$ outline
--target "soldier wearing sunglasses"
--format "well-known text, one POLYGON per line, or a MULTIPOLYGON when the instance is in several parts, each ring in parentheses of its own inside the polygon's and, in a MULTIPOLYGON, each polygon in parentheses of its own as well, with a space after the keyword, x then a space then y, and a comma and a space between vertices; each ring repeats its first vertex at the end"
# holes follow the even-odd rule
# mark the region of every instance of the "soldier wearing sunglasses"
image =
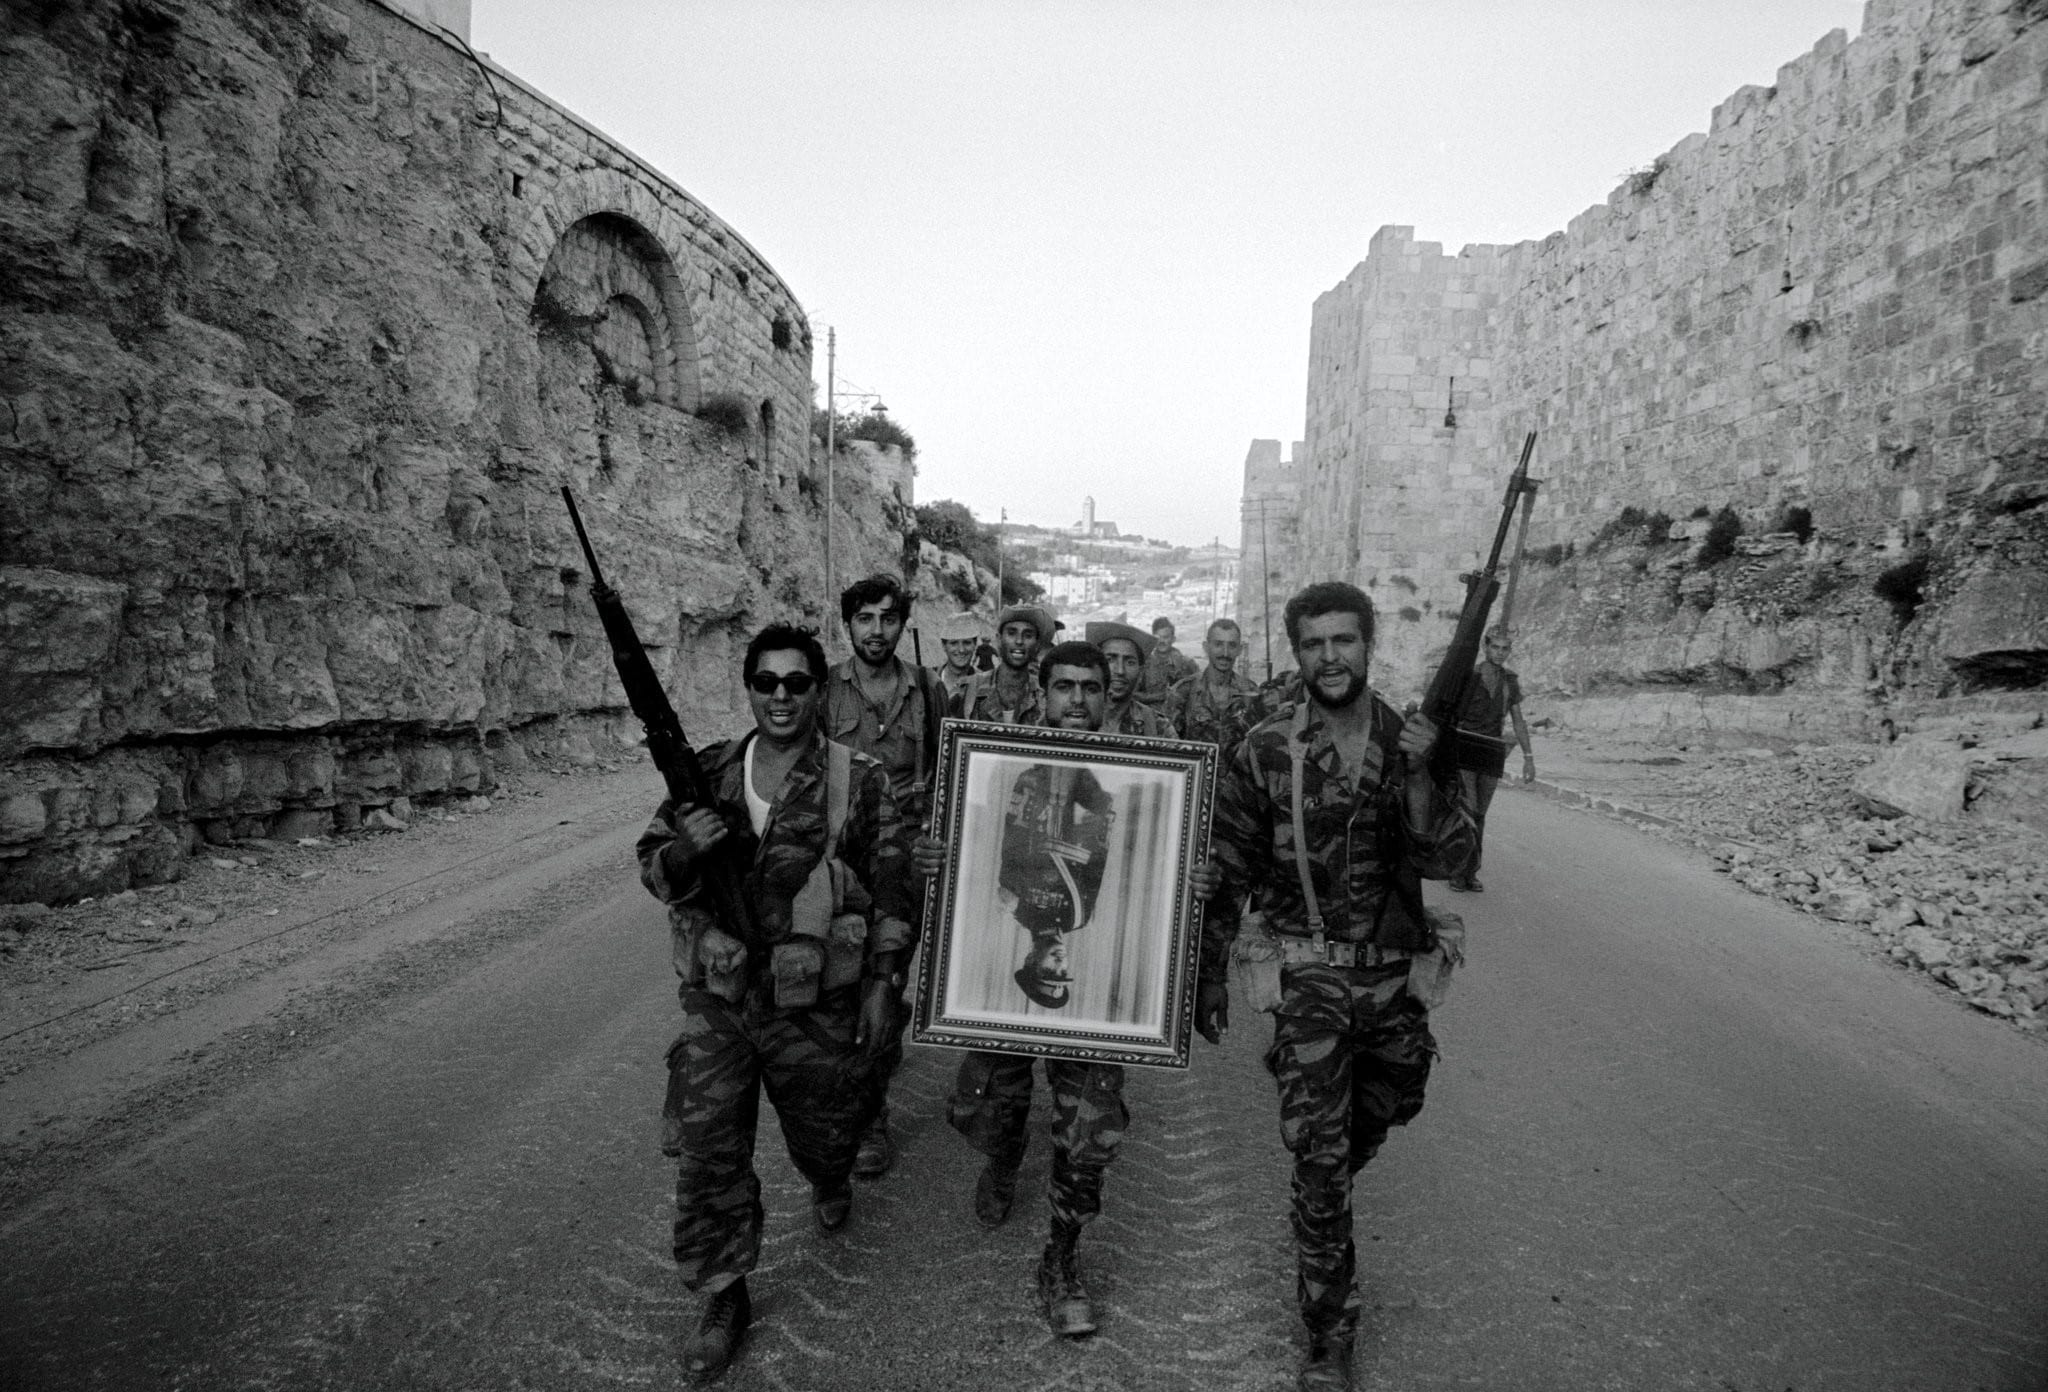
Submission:
POLYGON ((728 1364, 752 1319, 747 1277, 757 1265, 764 1215, 752 1159, 761 1093, 775 1108, 792 1162, 811 1184, 815 1221, 828 1234, 844 1227, 852 1206, 851 1174, 872 1092, 873 1053, 893 1037, 893 1009, 915 941, 917 915, 908 856, 911 827, 900 817, 887 774, 877 761, 826 740, 821 721, 826 660, 817 639, 806 630, 773 623, 747 647, 742 671, 755 728, 701 752, 716 804, 678 808, 664 800, 636 848, 644 884, 670 908, 684 1025, 670 1056, 669 1122, 680 1149, 673 1250, 686 1287, 711 1296, 685 1357, 691 1372, 708 1379, 728 1364), (716 920, 701 889, 699 863, 719 846, 747 866, 742 892, 755 913, 752 928, 716 920))

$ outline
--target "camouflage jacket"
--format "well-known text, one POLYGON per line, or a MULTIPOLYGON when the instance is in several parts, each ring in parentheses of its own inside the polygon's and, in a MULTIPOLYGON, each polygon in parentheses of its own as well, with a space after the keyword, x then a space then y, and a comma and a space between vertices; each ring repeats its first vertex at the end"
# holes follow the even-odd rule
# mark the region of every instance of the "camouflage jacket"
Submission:
POLYGON ((1025 691, 1022 704, 1014 708, 1006 707, 997 688, 997 672, 985 673, 973 688, 962 691, 956 699, 953 714, 965 719, 1024 725, 1039 725, 1043 723, 1044 709, 1042 688, 1038 684, 1035 671, 1028 671, 1025 680, 1025 691))
POLYGON ((1087 769, 1036 764, 1019 775, 1008 796, 999 871, 999 887, 1017 896, 1016 920, 1035 936, 1075 931, 1085 926, 1092 915, 1106 865, 1108 837, 1113 818, 1110 797, 1087 769))
POLYGON ((1120 708, 1112 707, 1107 713, 1102 729, 1106 733, 1162 738, 1178 738, 1178 733, 1172 723, 1161 712, 1134 696, 1120 708))
POLYGON ((855 679, 852 657, 831 666, 826 683, 825 730, 832 740, 881 761, 902 815, 908 822, 921 823, 930 810, 930 787, 938 766, 939 725, 948 712, 949 698, 931 670, 895 659, 901 679, 894 703, 884 711, 867 703, 855 679))
MULTIPOLYGON (((1433 945, 1422 911, 1421 876, 1443 877, 1444 845, 1461 839, 1457 798, 1444 788, 1433 789, 1431 823, 1427 837, 1416 836, 1404 825, 1403 790, 1405 761, 1396 748, 1403 717, 1373 694, 1373 756, 1365 773, 1343 769, 1317 708, 1309 706, 1302 777, 1304 826, 1309 840, 1308 869, 1328 939, 1418 952, 1433 945)), ((1205 910, 1200 975, 1204 982, 1223 982, 1238 924, 1234 908, 1248 891, 1272 932, 1307 935, 1307 912, 1299 882, 1292 823, 1291 742, 1295 706, 1289 703, 1251 730, 1225 764, 1215 804, 1211 852, 1224 869, 1226 883, 1205 910)))
MULTIPOLYGON (((754 912, 756 937, 742 936, 737 925, 719 924, 747 945, 751 967, 765 967, 771 947, 791 937, 791 902, 821 859, 828 834, 824 736, 819 735, 788 774, 771 807, 764 837, 754 835, 744 798, 745 752, 753 735, 708 746, 700 755, 729 836, 718 848, 746 865, 741 890, 754 912)), ((849 908, 869 899, 867 954, 895 951, 907 955, 915 946, 921 913, 909 860, 912 827, 901 818, 885 772, 873 758, 854 754, 847 814, 837 854, 867 893, 847 896, 849 908)), ((676 839, 672 824, 673 802, 664 799, 635 847, 644 885, 670 908, 672 924, 681 932, 712 921, 697 866, 668 855, 676 839)))
POLYGON ((1189 676, 1197 674, 1200 669, 1194 661, 1171 645, 1156 644, 1145 662, 1137 692, 1138 699, 1156 707, 1163 706, 1173 687, 1189 676))
POLYGON ((1176 684, 1161 709, 1184 739, 1217 744, 1226 760, 1251 726, 1247 716, 1258 688, 1240 672, 1232 671, 1227 691, 1220 705, 1210 690, 1206 672, 1198 672, 1176 684))

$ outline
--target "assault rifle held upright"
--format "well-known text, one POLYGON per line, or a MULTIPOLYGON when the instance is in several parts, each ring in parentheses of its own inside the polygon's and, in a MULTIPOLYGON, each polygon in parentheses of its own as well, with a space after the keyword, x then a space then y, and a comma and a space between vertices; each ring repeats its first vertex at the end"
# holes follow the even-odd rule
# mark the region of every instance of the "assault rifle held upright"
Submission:
MULTIPOLYGON (((642 723, 650 756, 665 781, 668 797, 678 812, 690 806, 713 808, 716 802, 709 780, 655 673, 621 600, 604 580, 569 487, 561 490, 590 572, 592 597, 610 645, 615 666, 632 712, 642 723)), ((733 860, 734 841, 727 837, 699 860, 697 868, 711 907, 727 930, 747 941, 752 920, 742 881, 743 869, 733 860)))
POLYGON ((1500 557, 1519 501, 1524 493, 1533 493, 1538 485, 1527 476, 1537 433, 1527 433, 1516 470, 1508 481, 1502 516, 1484 568, 1463 577, 1468 588, 1453 640, 1424 697, 1421 710, 1441 732, 1430 758, 1432 772, 1440 779, 1461 768, 1498 776, 1503 772, 1506 746, 1496 739, 1459 729, 1457 724, 1480 651, 1491 608, 1499 590, 1500 557))

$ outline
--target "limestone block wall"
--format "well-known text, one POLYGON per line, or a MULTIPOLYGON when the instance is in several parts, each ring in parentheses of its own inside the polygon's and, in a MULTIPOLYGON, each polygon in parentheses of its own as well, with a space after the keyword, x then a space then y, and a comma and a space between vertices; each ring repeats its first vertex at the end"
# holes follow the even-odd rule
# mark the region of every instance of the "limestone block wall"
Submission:
POLYGON ((1412 682, 1427 655, 1445 642, 1461 596, 1456 577, 1477 560, 1479 522, 1507 476, 1502 441, 1527 418, 1527 409, 1498 398, 1495 347, 1506 276, 1501 248, 1473 247, 1447 257, 1439 244, 1416 242, 1409 227, 1389 226, 1375 234, 1367 258, 1342 283, 1317 299, 1312 323, 1299 567, 1304 579, 1349 578, 1371 592, 1381 616, 1375 643, 1378 683, 1412 682))
MULTIPOLYGON (((167 875, 199 840, 348 828, 368 807, 489 787, 494 766, 530 749, 587 754, 587 740, 630 729, 558 489, 568 483, 690 730, 720 731, 736 714, 736 644, 768 615, 822 616, 821 507, 810 454, 811 332, 794 294, 742 237, 660 172, 446 35, 368 0, 253 6, 221 0, 105 0, 0 10, 0 420, 0 900, 65 897, 167 875)), ((867 499, 836 520, 842 554, 893 558, 901 543, 880 500, 867 499)))
MULTIPOLYGON (((1392 686, 1412 687, 1440 648, 1463 592, 1457 580, 1491 537, 1503 484, 1525 430, 1539 431, 1532 545, 1585 544, 1627 506, 1684 520, 1698 508, 1734 507, 1751 533, 1766 531, 1784 507, 1805 506, 1827 542, 1861 554, 1861 604, 1838 603, 1836 617, 1856 631, 1819 634, 1756 689, 1820 683, 1857 699, 1904 670, 1937 687, 1957 673, 1915 657, 1917 627, 1901 633, 1867 589, 1875 570, 1929 547, 1935 570, 1984 571, 1973 529, 2005 511, 2000 492, 2048 472, 2048 134, 2048 13, 2032 0, 1871 0, 1859 38, 1834 32, 1780 71, 1775 86, 1740 90, 1713 112, 1710 128, 1649 161, 1606 199, 1545 240, 1447 254, 1398 227, 1383 228, 1360 267, 1316 303, 1307 398, 1309 474, 1304 493, 1303 567, 1368 583, 1383 609, 1382 670, 1392 686)), ((1545 587, 1533 586, 1523 618, 1544 636, 1560 691, 1670 671, 1578 621, 1546 631, 1545 587)), ((2023 614, 1959 661, 2038 646, 2023 614)), ((1720 670, 1743 692, 1745 643, 1731 639, 1720 670)), ((1773 614, 1752 604, 1743 625, 1774 625, 1773 614)))
POLYGON ((1300 540, 1300 494, 1306 466, 1304 442, 1293 442, 1290 454, 1283 458, 1280 440, 1254 439, 1245 459, 1239 551, 1242 562, 1233 615, 1241 624, 1249 669, 1262 679, 1294 665, 1287 645, 1282 617, 1287 598, 1301 585, 1296 559, 1300 540))

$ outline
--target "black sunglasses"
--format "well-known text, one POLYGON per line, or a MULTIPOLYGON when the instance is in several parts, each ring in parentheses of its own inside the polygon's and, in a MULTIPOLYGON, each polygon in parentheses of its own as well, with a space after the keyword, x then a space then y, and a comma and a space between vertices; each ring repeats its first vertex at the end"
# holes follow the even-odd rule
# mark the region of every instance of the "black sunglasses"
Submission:
POLYGON ((765 696, 773 696, 779 688, 786 689, 791 696, 801 697, 811 692, 817 684, 817 680, 807 672, 797 672, 778 674, 762 671, 758 671, 747 679, 747 685, 753 692, 765 696))

